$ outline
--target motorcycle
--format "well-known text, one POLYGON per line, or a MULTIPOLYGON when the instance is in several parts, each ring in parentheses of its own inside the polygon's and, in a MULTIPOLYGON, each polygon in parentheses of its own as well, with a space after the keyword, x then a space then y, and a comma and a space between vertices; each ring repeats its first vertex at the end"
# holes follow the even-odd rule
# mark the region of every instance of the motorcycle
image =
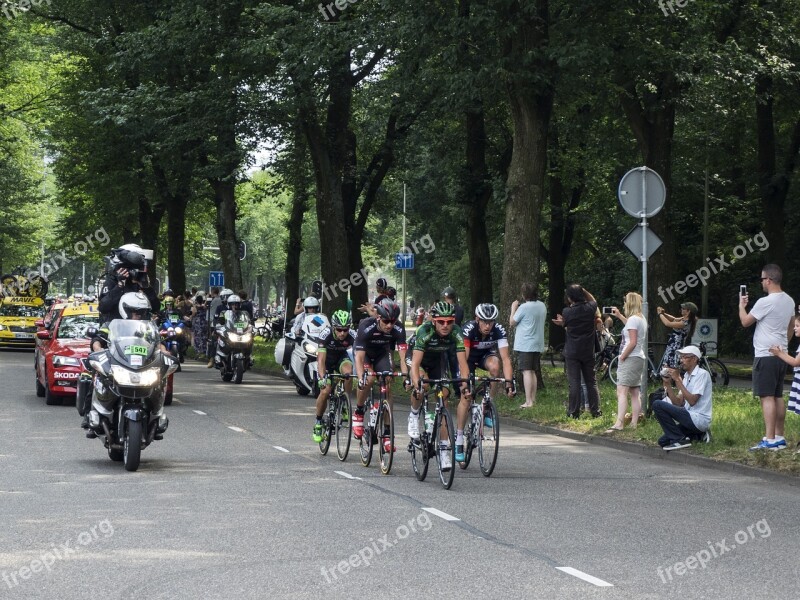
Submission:
POLYGON ((107 343, 107 349, 91 353, 84 361, 84 367, 95 374, 94 390, 89 418, 89 428, 97 434, 104 435, 104 444, 111 459, 115 461, 123 461, 126 471, 135 471, 139 468, 141 451, 154 441, 162 439, 169 422, 163 410, 166 380, 178 367, 178 363, 159 348, 160 335, 157 327, 149 321, 115 319, 109 323, 107 338, 100 338, 107 343))
POLYGON ((253 327, 250 321, 248 313, 244 311, 233 311, 229 310, 220 316, 222 323, 218 324, 216 329, 217 335, 217 348, 215 356, 215 366, 219 369, 223 381, 233 381, 238 384, 242 382, 244 372, 252 367, 253 333, 253 327))
MULTIPOLYGON (((162 342, 167 349, 173 356, 177 358, 179 363, 183 363, 185 359, 185 353, 187 345, 187 341, 184 332, 186 325, 177 313, 169 313, 160 326, 160 334, 162 338, 162 342)), ((181 370, 179 366, 178 371, 181 370)))
POLYGON ((319 338, 324 329, 331 326, 326 316, 318 313, 304 319, 300 335, 296 336, 291 329, 276 344, 274 357, 277 364, 282 366, 285 374, 295 385, 298 395, 305 396, 311 394, 315 396, 319 395, 317 361, 317 352, 318 344, 314 341, 319 338), (289 368, 284 365, 285 352, 291 352, 289 368))

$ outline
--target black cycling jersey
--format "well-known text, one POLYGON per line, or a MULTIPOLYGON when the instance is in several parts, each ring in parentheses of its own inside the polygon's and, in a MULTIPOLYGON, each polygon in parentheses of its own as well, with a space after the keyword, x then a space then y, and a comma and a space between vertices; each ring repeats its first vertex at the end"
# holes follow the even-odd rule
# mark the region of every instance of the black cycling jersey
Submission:
POLYGON ((482 336, 479 325, 474 319, 465 324, 462 331, 464 339, 464 345, 470 349, 469 357, 471 362, 477 362, 488 354, 497 354, 498 348, 508 347, 508 340, 506 331, 504 327, 495 321, 488 335, 482 336))
POLYGON ((372 317, 366 319, 362 319, 359 325, 354 347, 356 351, 364 351, 371 357, 379 355, 383 353, 387 353, 396 346, 402 349, 406 346, 406 337, 404 328, 396 321, 388 334, 380 330, 376 318, 372 317))
POLYGON ((355 345, 356 339, 356 332, 350 328, 348 335, 342 340, 337 337, 335 331, 331 327, 327 327, 320 332, 319 336, 314 339, 318 345, 318 353, 326 353, 329 360, 332 356, 341 358, 347 355, 347 350, 355 345))

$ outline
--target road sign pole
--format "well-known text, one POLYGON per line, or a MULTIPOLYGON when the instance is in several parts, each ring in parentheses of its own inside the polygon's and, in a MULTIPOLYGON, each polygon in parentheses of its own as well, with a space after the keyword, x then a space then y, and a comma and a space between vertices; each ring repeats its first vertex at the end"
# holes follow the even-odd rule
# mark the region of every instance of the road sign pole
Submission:
MULTIPOLYGON (((403 295, 402 312, 401 316, 404 328, 405 325, 407 301, 406 280, 406 271, 405 268, 402 272, 402 285, 403 295)), ((406 252, 406 185, 404 182, 403 187, 403 251, 406 252)))

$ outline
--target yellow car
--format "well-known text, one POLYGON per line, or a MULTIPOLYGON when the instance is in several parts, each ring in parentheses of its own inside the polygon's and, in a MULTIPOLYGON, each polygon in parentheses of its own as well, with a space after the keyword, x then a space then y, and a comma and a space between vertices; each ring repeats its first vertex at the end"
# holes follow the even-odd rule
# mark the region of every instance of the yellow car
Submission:
POLYGON ((18 296, 4 297, 0 306, 0 348, 16 347, 34 349, 36 344, 35 336, 37 329, 35 322, 44 316, 45 310, 44 300, 38 297, 18 296))

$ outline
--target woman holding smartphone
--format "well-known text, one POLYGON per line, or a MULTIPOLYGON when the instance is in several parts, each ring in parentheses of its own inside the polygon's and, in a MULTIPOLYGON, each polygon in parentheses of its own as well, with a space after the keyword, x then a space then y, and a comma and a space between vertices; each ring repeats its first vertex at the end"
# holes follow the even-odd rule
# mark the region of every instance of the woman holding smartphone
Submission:
POLYGON ((623 323, 622 339, 617 376, 617 394, 618 408, 615 423, 606 433, 611 433, 622 430, 624 426, 624 418, 630 396, 631 410, 631 427, 636 428, 641 409, 640 387, 646 361, 644 353, 643 344, 647 334, 647 323, 642 312, 643 297, 635 292, 628 292, 624 299, 623 314, 616 307, 612 307, 612 314, 623 323))
POLYGON ((697 314, 698 310, 697 306, 691 302, 685 302, 680 305, 681 312, 681 316, 677 317, 667 314, 663 307, 657 307, 657 313, 662 324, 674 331, 670 333, 665 351, 664 366, 671 368, 679 368, 679 361, 678 350, 689 344, 694 332, 698 318, 697 314))

